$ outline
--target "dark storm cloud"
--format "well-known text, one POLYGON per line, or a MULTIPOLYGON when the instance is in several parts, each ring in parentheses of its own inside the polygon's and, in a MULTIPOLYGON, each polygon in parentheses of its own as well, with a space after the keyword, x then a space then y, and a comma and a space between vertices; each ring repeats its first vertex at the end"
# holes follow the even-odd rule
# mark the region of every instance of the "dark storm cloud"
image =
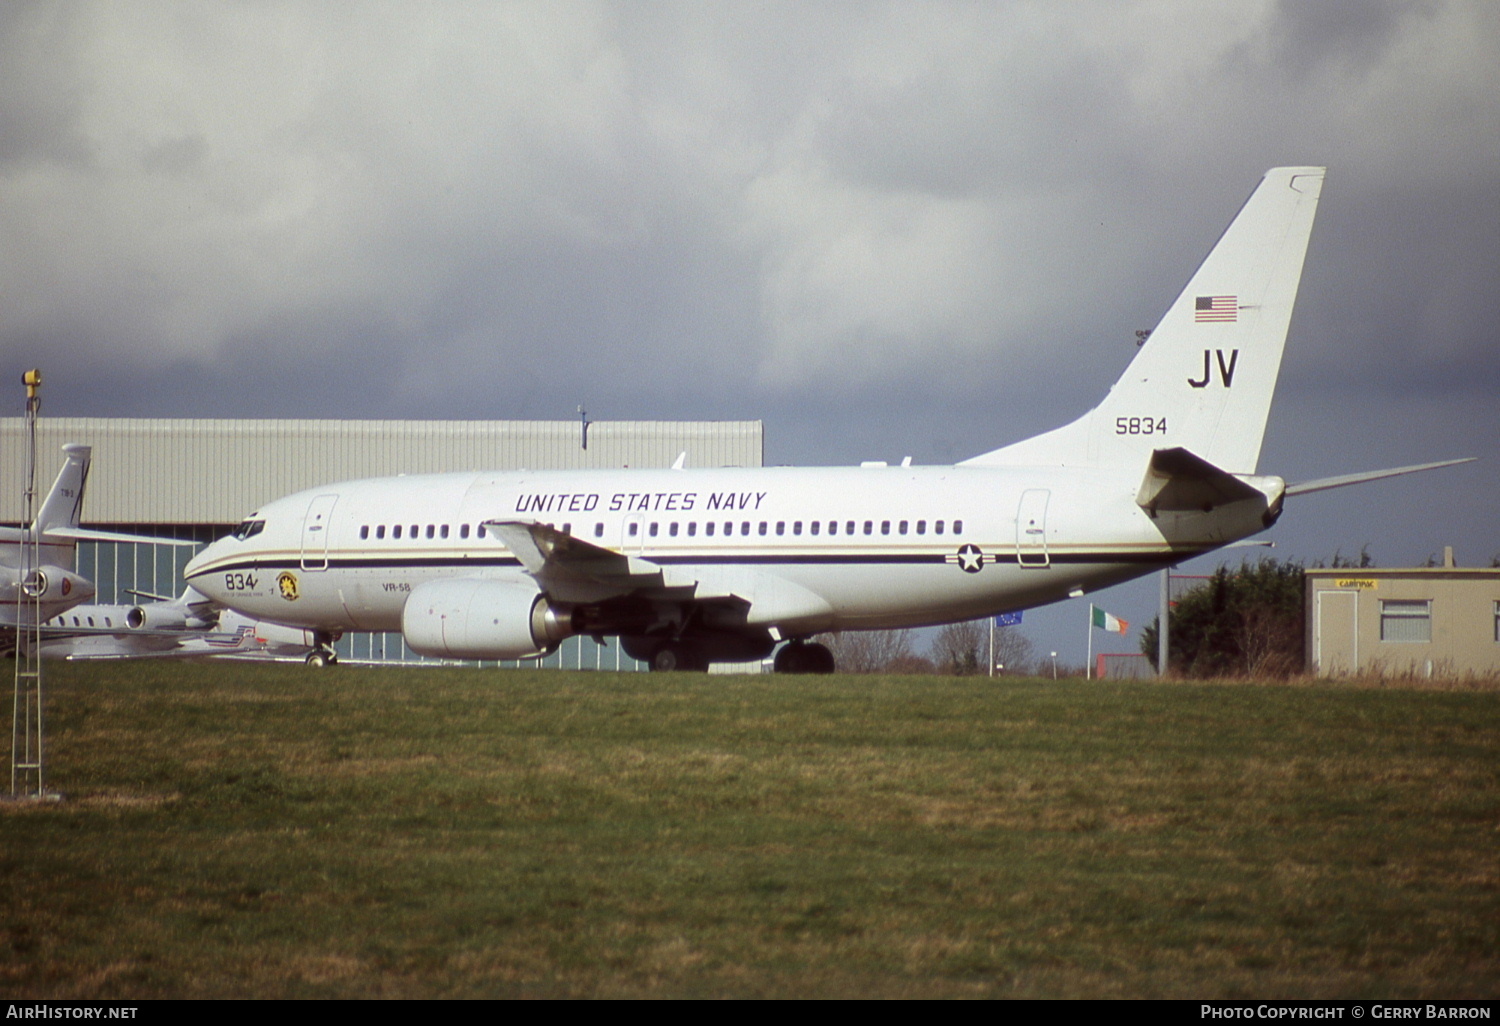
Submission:
MULTIPOLYGON (((11 370, 37 363, 52 371, 51 411, 172 416, 570 417, 580 401, 601 417, 765 418, 771 460, 958 459, 1071 419, 1098 399, 1269 165, 1317 162, 1331 167, 1276 408, 1296 423, 1325 400, 1345 411, 1344 456, 1365 466, 1381 462, 1382 415, 1409 396, 1477 395, 1500 380, 1496 278, 1500 251, 1500 24, 1484 2, 1304 4, 1266 3, 511 4, 22 4, 0 10, 0 339, 11 370)), ((1405 427, 1440 456, 1456 448, 1438 402, 1405 427)), ((1267 461, 1300 443, 1274 435, 1267 461)))

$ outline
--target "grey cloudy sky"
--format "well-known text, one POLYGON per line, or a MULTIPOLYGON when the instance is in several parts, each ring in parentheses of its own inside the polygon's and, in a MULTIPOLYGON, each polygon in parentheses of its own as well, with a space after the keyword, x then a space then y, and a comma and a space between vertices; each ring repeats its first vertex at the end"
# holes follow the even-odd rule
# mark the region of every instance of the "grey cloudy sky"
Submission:
MULTIPOLYGON (((1490 457, 1472 467, 1298 500, 1272 534, 1285 557, 1312 559, 1368 547, 1382 565, 1410 563, 1453 543, 1469 564, 1500 554, 1500 344, 1500 21, 1490 0, 1033 3, 548 3, 5 3, 0 14, 0 374, 42 365, 52 415, 570 419, 581 401, 596 419, 763 419, 769 462, 953 461, 1073 419, 1103 393, 1268 166, 1318 163, 1331 167, 1261 469, 1293 480, 1457 455, 1490 457)), ((1114 600, 1138 620, 1152 600, 1139 586, 1114 600)))

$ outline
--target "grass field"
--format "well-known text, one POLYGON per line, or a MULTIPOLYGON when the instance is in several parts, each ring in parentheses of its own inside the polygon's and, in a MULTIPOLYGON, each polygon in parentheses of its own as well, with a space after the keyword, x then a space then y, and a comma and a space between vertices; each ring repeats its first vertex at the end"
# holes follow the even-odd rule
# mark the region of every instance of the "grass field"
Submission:
POLYGON ((527 997, 1495 997, 1500 984, 1500 693, 1389 688, 1113 684, 915 677, 811 678, 352 668, 316 674, 298 666, 141 664, 48 665, 50 781, 64 802, 0 804, 0 996, 125 998, 246 996, 527 997))

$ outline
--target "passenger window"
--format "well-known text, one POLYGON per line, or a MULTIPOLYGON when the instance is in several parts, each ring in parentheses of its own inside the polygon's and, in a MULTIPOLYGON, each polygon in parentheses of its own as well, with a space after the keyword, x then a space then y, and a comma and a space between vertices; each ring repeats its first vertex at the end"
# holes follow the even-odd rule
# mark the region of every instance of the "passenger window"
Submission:
POLYGON ((649 525, 648 534, 652 537, 656 537, 658 534, 658 523, 653 522, 649 525))
POLYGON ((376 528, 376 539, 385 539, 386 529, 385 525, 378 525, 376 528))
POLYGON ((768 532, 768 522, 759 522, 758 532, 761 536, 765 536, 768 532))
POLYGON ((820 522, 814 521, 809 523, 810 535, 816 536, 819 534, 820 528, 820 522))
POLYGON ((628 525, 628 534, 630 537, 634 537, 638 536, 639 522, 631 521, 628 525))
POLYGON ((448 539, 450 532, 450 525, 446 524, 440 525, 440 537, 443 539, 448 539))
POLYGON ((604 524, 601 522, 596 522, 594 529, 594 536, 597 538, 602 538, 604 533, 604 524))
POLYGON ((469 524, 465 523, 460 525, 460 539, 468 539, 470 532, 469 524))
POLYGON ((852 535, 856 533, 854 520, 846 523, 845 530, 845 534, 852 535))
POLYGON ((776 522, 776 534, 779 536, 784 535, 785 531, 785 522, 776 522))
POLYGON ((426 526, 426 538, 430 540, 434 538, 436 533, 435 525, 430 524, 426 526))
POLYGON ((890 535, 890 521, 882 521, 881 528, 881 535, 890 535))
POLYGON ((940 535, 944 534, 944 521, 940 520, 935 522, 934 526, 935 534, 940 535))
POLYGON ((669 535, 675 538, 678 534, 679 524, 676 522, 672 522, 669 526, 669 535))
POLYGON ((802 521, 797 521, 793 523, 793 535, 800 536, 802 532, 802 521))
POLYGON ((869 535, 873 534, 873 522, 868 520, 864 522, 864 534, 869 535))
POLYGON ((696 522, 690 522, 687 526, 687 534, 690 538, 696 536, 696 522))
POLYGON ((399 539, 402 537, 402 525, 397 524, 393 528, 392 538, 399 539))
POLYGON ((365 540, 369 538, 369 525, 362 525, 360 531, 360 536, 361 540, 365 540))
POLYGON ((741 529, 741 536, 747 536, 750 534, 751 528, 750 522, 742 522, 741 529))
POLYGON ((926 520, 919 520, 916 524, 916 533, 923 536, 926 532, 926 520))
POLYGON ((963 520, 955 520, 953 523, 953 534, 957 535, 962 534, 963 528, 963 520))
POLYGON ((710 537, 714 535, 715 531, 715 526, 714 522, 707 522, 705 526, 705 534, 710 537))
POLYGON ((904 535, 908 533, 908 521, 903 520, 898 523, 898 534, 904 535))

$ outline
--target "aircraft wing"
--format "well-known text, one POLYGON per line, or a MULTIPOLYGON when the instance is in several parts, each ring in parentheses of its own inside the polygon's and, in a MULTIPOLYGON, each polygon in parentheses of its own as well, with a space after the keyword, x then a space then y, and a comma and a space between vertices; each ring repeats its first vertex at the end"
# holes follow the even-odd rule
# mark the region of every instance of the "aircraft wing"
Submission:
POLYGON ((1460 458, 1418 465, 1345 475, 1288 485, 1284 494, 1291 496, 1338 488, 1401 475, 1452 466, 1474 461, 1478 458, 1460 458))
POLYGON ((68 538, 76 540, 144 544, 151 544, 187 547, 201 545, 202 541, 172 539, 152 536, 100 531, 78 527, 52 526, 45 529, 44 538, 68 538))
POLYGON ((682 599, 700 597, 697 580, 649 560, 593 544, 543 524, 514 521, 488 521, 484 524, 520 561, 529 574, 554 598, 567 602, 593 602, 644 591, 659 597, 682 599))

